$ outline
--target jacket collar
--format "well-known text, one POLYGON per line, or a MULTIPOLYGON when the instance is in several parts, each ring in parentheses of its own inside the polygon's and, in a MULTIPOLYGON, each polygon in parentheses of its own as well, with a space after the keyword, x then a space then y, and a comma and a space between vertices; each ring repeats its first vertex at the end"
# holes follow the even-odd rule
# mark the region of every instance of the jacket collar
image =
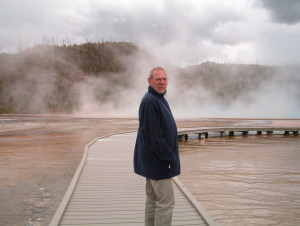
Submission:
POLYGON ((165 97, 163 96, 167 93, 165 92, 162 94, 161 94, 157 92, 150 86, 149 85, 148 90, 150 93, 155 95, 156 96, 161 97, 165 97))

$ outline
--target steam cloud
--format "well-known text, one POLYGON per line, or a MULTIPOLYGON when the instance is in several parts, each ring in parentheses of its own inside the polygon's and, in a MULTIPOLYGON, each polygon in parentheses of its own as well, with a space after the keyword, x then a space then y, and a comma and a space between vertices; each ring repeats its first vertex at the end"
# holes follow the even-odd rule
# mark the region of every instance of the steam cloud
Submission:
MULTIPOLYGON (((139 104, 148 87, 147 79, 149 71, 156 66, 161 66, 166 69, 170 80, 166 97, 170 104, 174 115, 177 118, 205 117, 278 118, 299 118, 300 103, 299 101, 300 95, 298 91, 300 87, 299 66, 283 66, 277 67, 253 65, 245 65, 206 63, 185 68, 179 68, 157 58, 151 59, 137 53, 127 58, 119 58, 128 67, 124 73, 107 73, 81 77, 73 71, 69 77, 60 77, 54 68, 38 69, 24 73, 23 77, 9 87, 12 99, 17 107, 29 113, 47 113, 48 105, 53 109, 62 105, 67 105, 73 115, 89 117, 137 117, 139 104), (65 87, 70 87, 70 91, 58 99, 56 95, 63 83, 65 87), (70 99, 71 103, 66 102, 64 97, 70 99)), ((56 65, 62 64, 62 59, 58 58, 56 65)))
MULTIPOLYGON (((235 71, 236 74, 230 74, 228 78, 228 84, 226 88, 223 84, 218 82, 218 77, 214 82, 218 83, 218 91, 200 82, 194 85, 186 84, 180 72, 173 67, 166 65, 162 65, 167 69, 170 80, 166 97, 170 104, 174 115, 177 118, 217 117, 221 118, 225 117, 254 118, 299 118, 300 105, 299 100, 300 79, 297 74, 299 67, 279 67, 274 74, 269 74, 265 77, 260 78, 253 86, 253 78, 249 77, 241 78, 242 75, 235 71), (228 86, 233 93, 228 93, 228 86), (234 82, 239 77, 240 82, 234 82), (248 84, 244 84, 245 88, 240 86, 244 83, 248 84), (222 96, 215 95, 220 92, 222 96)), ((140 101, 142 97, 147 90, 147 77, 151 67, 158 66, 153 63, 143 61, 142 63, 140 58, 134 60, 140 65, 144 65, 137 71, 131 71, 130 83, 130 87, 125 87, 110 83, 101 79, 91 78, 79 84, 78 83, 80 102, 79 109, 74 113, 78 115, 84 115, 108 117, 136 117, 140 101), (108 98, 101 102, 94 97, 101 92, 105 92, 107 91, 111 92, 108 98)), ((274 73, 273 69, 267 73, 274 73)))
MULTIPOLYGON (((269 70, 263 74, 258 74, 254 76, 257 71, 255 66, 247 66, 248 75, 243 76, 239 71, 232 71, 226 78, 225 82, 221 80, 217 77, 215 81, 218 85, 217 87, 208 86, 204 83, 199 83, 194 86, 177 83, 175 87, 172 83, 170 86, 169 102, 174 108, 174 115, 180 118, 191 117, 213 117, 222 118, 226 117, 251 118, 299 118, 300 103, 298 100, 300 96, 298 91, 300 87, 300 79, 298 75, 299 67, 295 66, 285 66, 269 70)), ((232 67, 239 67, 237 64, 232 67)))

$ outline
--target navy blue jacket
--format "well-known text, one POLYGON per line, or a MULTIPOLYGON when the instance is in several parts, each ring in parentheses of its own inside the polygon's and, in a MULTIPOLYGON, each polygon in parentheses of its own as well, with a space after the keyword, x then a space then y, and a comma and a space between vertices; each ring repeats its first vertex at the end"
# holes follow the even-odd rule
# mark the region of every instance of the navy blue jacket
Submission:
POLYGON ((157 180, 170 178, 180 174, 180 163, 178 149, 177 127, 169 106, 163 94, 158 93, 149 85, 148 91, 144 96, 141 102, 139 110, 139 127, 136 142, 134 153, 134 169, 135 173, 144 177, 157 180))

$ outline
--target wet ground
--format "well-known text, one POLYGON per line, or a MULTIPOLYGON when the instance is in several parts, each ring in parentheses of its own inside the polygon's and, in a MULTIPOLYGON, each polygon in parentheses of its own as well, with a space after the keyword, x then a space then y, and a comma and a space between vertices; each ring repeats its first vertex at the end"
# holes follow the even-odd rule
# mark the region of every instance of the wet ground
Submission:
MULTIPOLYGON (((66 190, 81 159, 85 145, 97 137, 123 132, 136 130, 138 125, 137 119, 131 118, 78 118, 67 116, 40 116, 34 115, 21 116, 1 115, 0 120, 0 225, 48 225, 66 190)), ((262 223, 271 222, 280 222, 277 216, 279 210, 274 211, 256 204, 270 203, 273 207, 272 200, 279 197, 283 202, 277 202, 273 205, 282 205, 288 214, 291 208, 299 211, 299 175, 300 171, 298 167, 299 145, 299 138, 291 136, 280 136, 279 140, 274 134, 273 138, 262 136, 250 136, 246 139, 240 136, 232 138, 215 138, 204 140, 191 139, 188 143, 181 144, 182 172, 181 178, 187 186, 205 206, 220 225, 236 225, 249 214, 249 208, 252 217, 246 219, 246 225, 252 225, 254 219, 263 219, 262 223), (261 192, 265 194, 266 200, 255 199, 261 192), (291 151, 292 155, 288 157, 284 154, 287 149, 291 151), (275 155, 275 164, 271 161, 269 155, 275 155), (268 152, 260 151, 259 147, 268 148, 268 152), (272 154, 275 147, 279 150, 277 154, 272 154), (272 186, 265 186, 264 179, 272 186), (255 184, 264 184, 257 189, 255 184), (252 158, 251 163, 246 162, 252 158), (248 203, 252 203, 250 209, 248 203), (266 221, 264 215, 268 216, 266 221), (283 152, 280 147, 284 147, 283 152), (241 208, 236 206, 241 204, 241 208)), ((197 119, 193 120, 177 120, 178 128, 220 126, 241 126, 252 125, 281 126, 300 125, 300 120, 262 120, 218 119, 197 119)), ((290 218, 294 217, 293 213, 286 216, 290 218)), ((295 218, 295 221, 289 221, 300 223, 299 219, 295 218)), ((290 223, 283 222, 286 226, 290 223)))
POLYGON ((0 168, 1 172, 0 177, 0 225, 48 225, 60 202, 82 157, 85 145, 95 138, 120 132, 136 130, 137 122, 135 119, 90 119, 66 117, 38 116, 2 116, 0 119, 0 168))

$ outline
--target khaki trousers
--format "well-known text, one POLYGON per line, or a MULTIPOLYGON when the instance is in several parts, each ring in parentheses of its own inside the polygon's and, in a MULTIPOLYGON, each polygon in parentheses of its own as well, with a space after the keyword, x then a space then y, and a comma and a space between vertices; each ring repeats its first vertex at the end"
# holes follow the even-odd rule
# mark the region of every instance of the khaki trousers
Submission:
POLYGON ((150 179, 146 178, 146 196, 147 196, 145 208, 145 226, 171 226, 172 222, 172 216, 175 203, 173 187, 171 179, 155 180, 150 179))

